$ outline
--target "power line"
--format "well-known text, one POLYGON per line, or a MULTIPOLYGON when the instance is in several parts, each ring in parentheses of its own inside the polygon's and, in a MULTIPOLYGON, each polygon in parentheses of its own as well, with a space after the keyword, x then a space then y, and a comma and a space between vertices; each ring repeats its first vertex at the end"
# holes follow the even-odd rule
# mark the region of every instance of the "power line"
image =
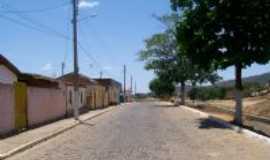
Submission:
POLYGON ((105 73, 109 75, 111 75, 109 72, 105 71, 100 63, 86 50, 82 45, 80 41, 78 41, 78 46, 84 54, 96 64, 96 68, 97 66, 101 71, 102 69, 103 73, 105 73))
POLYGON ((19 21, 18 20, 7 16, 1 15, 0 14, 0 18, 4 19, 13 23, 20 25, 24 27, 29 28, 36 31, 40 32, 45 33, 44 31, 39 28, 33 26, 23 22, 19 21))
MULTIPOLYGON (((94 37, 95 35, 95 39, 99 41, 99 42, 102 46, 102 48, 106 49, 104 50, 105 52, 111 50, 108 44, 102 37, 101 35, 100 37, 100 35, 95 28, 93 24, 91 27, 88 28, 92 31, 91 34, 92 32, 94 37)), ((111 57, 112 59, 115 57, 111 57)), ((106 54, 109 56, 111 55, 106 54)))
POLYGON ((68 5, 69 5, 70 2, 66 2, 64 3, 63 3, 59 5, 51 7, 42 8, 38 9, 26 10, 6 10, 0 11, 0 12, 5 13, 39 13, 51 11, 64 7, 68 5))
MULTIPOLYGON (((98 68, 104 73, 108 75, 112 76, 112 74, 103 69, 102 65, 86 50, 78 40, 78 46, 81 50, 88 58, 92 60, 93 63, 95 63, 97 68, 98 68)), ((99 73, 98 71, 97 73, 99 73)))
POLYGON ((50 32, 44 30, 40 28, 26 23, 10 17, 2 15, 0 15, 0 19, 1 18, 16 24, 19 25, 23 26, 23 27, 27 28, 43 33, 47 35, 50 34, 52 36, 64 39, 66 39, 70 40, 70 38, 66 36, 61 34, 57 34, 50 32))
MULTIPOLYGON (((24 22, 18 21, 18 20, 7 16, 1 15, 0 14, 0 18, 7 20, 16 24, 20 25, 24 27, 29 28, 36 31, 46 34, 50 34, 54 36, 68 40, 72 40, 70 38, 64 35, 62 37, 62 33, 61 35, 57 34, 54 33, 56 32, 51 32, 49 33, 39 28, 32 25, 30 25, 24 22)), ((87 57, 91 59, 94 63, 98 65, 99 68, 103 70, 103 68, 101 64, 90 54, 87 51, 82 45, 79 41, 78 44, 79 47, 87 57)), ((108 72, 105 73, 109 74, 108 72)))
MULTIPOLYGON (((68 33, 69 34, 71 30, 70 31, 70 26, 71 12, 71 7, 68 7, 67 11, 67 15, 66 20, 67 18, 66 24, 67 28, 66 29, 66 33, 68 33)), ((71 41, 67 40, 65 42, 65 48, 64 53, 65 51, 63 59, 63 63, 67 63, 68 56, 69 42, 71 41)))
MULTIPOLYGON (((92 30, 94 33, 95 39, 97 39, 101 44, 103 49, 104 46, 108 52, 110 49, 109 50, 107 43, 105 43, 105 40, 101 38, 98 34, 95 29, 92 28, 94 27, 88 27, 94 30, 92 30)), ((88 42, 88 39, 87 41, 85 34, 86 36, 86 33, 83 28, 84 27, 80 27, 80 32, 83 34, 81 34, 83 38, 84 38, 86 42, 88 42)), ((113 75, 108 72, 109 71, 104 70, 104 68, 101 69, 101 70, 109 75, 113 75)), ((113 59, 116 57, 111 57, 111 59, 113 59)), ((107 54, 107 58, 109 56, 111 56, 107 54)), ((87 44, 87 45, 91 45, 88 43, 87 44)))
MULTIPOLYGON (((53 35, 57 37, 59 37, 65 39, 71 40, 71 38, 64 34, 57 31, 46 25, 36 21, 30 18, 25 15, 17 13, 13 13, 17 16, 21 18, 25 21, 27 21, 33 26, 29 27, 31 25, 26 25, 24 24, 26 23, 22 24, 24 22, 19 22, 16 19, 5 16, 5 19, 9 19, 9 20, 14 22, 15 23, 22 25, 26 27, 27 26, 32 29, 35 28, 39 28, 38 30, 36 29, 34 30, 41 32, 53 35), (15 22, 16 20, 17 22, 15 22), (33 27, 34 26, 36 27, 33 27)), ((5 3, 1 2, 0 3, 5 4, 5 7, 8 8, 12 9, 14 8, 9 5, 5 3)), ((4 17, 3 14, 2 17, 4 17)))
MULTIPOLYGON (((11 22, 36 31, 46 34, 46 35, 49 34, 55 37, 61 38, 66 40, 71 41, 72 39, 68 36, 60 32, 59 32, 52 28, 46 25, 36 21, 24 15, 19 12, 14 12, 11 14, 14 14, 19 17, 22 18, 24 21, 18 20, 18 19, 3 15, 0 14, 0 18, 4 19, 11 22), (25 21, 26 21, 29 23, 23 22, 25 21)), ((100 63, 90 54, 87 51, 82 45, 79 41, 78 44, 78 46, 88 58, 90 58, 104 73, 105 71, 100 63)), ((15 10, 15 9, 8 4, 1 2, 0 3, 5 4, 5 8, 7 8, 15 10)), ((66 56, 64 56, 64 61, 66 60, 66 56)), ((107 72, 106 72, 109 76, 111 74, 107 72)))
MULTIPOLYGON (((105 73, 109 75, 111 75, 108 71, 104 70, 104 69, 100 63, 95 59, 97 58, 95 58, 90 54, 85 50, 87 49, 83 49, 85 53, 88 57, 88 58, 92 59, 92 61, 98 65, 98 68, 100 68, 101 72, 105 73)), ((80 30, 82 34, 81 34, 83 38, 84 38, 87 43, 88 47, 89 46, 91 45, 88 43, 90 41, 87 41, 85 32, 84 31, 81 26, 80 30)), ((80 47, 82 47, 83 48, 81 43, 80 42, 80 47)))

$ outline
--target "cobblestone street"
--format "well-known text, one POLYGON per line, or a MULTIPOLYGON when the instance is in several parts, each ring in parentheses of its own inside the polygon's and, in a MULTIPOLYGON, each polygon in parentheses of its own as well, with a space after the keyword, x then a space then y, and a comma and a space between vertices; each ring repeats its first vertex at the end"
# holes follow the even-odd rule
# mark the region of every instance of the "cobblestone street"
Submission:
POLYGON ((20 154, 13 156, 9 160, 106 160, 212 160, 270 160, 270 146, 265 143, 234 132, 196 114, 182 108, 163 105, 156 102, 131 103, 127 106, 122 106, 92 120, 90 120, 54 138, 20 154))

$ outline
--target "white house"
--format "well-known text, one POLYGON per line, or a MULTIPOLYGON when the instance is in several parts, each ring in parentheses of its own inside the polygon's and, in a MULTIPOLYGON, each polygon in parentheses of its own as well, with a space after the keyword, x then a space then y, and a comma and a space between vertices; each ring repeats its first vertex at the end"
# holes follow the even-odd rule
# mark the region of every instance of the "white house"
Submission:
MULTIPOLYGON (((66 103, 68 112, 71 113, 75 104, 75 89, 74 85, 75 77, 74 73, 69 73, 58 78, 59 82, 60 82, 62 87, 60 88, 64 88, 64 89, 66 93, 66 103)), ((79 107, 81 110, 85 108, 87 108, 87 90, 89 86, 92 82, 91 81, 89 78, 81 74, 79 74, 79 107)))
POLYGON ((13 84, 13 83, 18 81, 18 77, 20 73, 20 71, 11 63, 3 56, 0 53, 0 83, 5 84, 13 84))

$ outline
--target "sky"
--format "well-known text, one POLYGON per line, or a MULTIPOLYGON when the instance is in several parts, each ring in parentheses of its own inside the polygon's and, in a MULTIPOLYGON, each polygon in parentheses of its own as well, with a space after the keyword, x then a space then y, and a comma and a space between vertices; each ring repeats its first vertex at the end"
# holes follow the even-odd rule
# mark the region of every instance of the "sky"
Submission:
MULTIPOLYGON (((79 48, 79 62, 80 72, 87 75, 92 78, 98 78, 102 69, 104 77, 114 78, 123 84, 123 64, 127 66, 128 88, 131 74, 137 85, 137 92, 148 92, 148 82, 155 77, 151 71, 145 71, 143 62, 138 61, 138 53, 144 46, 144 40, 154 34, 161 32, 164 28, 152 15, 162 15, 171 13, 169 0, 135 0, 131 1, 125 0, 81 0, 79 12, 78 37, 80 45, 83 49, 79 48)), ((12 62, 23 72, 37 73, 55 77, 61 75, 61 63, 66 62, 65 72, 73 72, 73 59, 72 42, 70 38, 72 35, 71 21, 72 13, 70 0, 0 0, 0 52, 12 62)), ((262 66, 258 65, 254 65, 244 71, 244 76, 248 76, 263 73, 269 71, 270 65, 262 66)), ((234 74, 233 67, 219 73, 225 80, 233 78, 234 74)))

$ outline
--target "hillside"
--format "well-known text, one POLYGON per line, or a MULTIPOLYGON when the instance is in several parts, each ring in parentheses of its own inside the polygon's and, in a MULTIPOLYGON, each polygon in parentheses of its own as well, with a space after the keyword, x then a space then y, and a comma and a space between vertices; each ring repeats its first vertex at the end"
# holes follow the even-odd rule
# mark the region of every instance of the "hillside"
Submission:
MULTIPOLYGON (((263 85, 264 85, 270 82, 270 72, 269 72, 267 73, 266 73, 258 75, 247 77, 243 78, 243 83, 257 83, 263 85)), ((219 85, 217 86, 228 87, 234 86, 234 80, 229 80, 227 81, 223 81, 216 84, 219 85)))

